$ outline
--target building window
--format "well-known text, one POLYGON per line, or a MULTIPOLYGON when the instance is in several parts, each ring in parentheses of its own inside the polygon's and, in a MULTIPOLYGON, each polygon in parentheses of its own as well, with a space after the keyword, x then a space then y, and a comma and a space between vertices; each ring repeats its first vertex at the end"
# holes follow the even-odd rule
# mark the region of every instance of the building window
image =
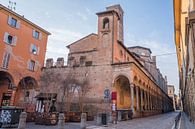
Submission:
POLYGON ((30 94, 30 93, 31 92, 27 91, 26 90, 25 97, 29 98, 30 94))
POLYGON ((17 20, 13 18, 11 20, 11 26, 16 27, 17 23, 17 20))
POLYGON ((36 40, 37 39, 41 40, 41 33, 35 30, 33 30, 33 36, 36 40))
POLYGON ((3 68, 9 69, 8 68, 10 57, 10 53, 8 53, 6 52, 3 59, 3 68))
POLYGON ((86 57, 87 56, 81 56, 80 59, 80 65, 84 65, 86 57))
POLYGON ((29 65, 29 69, 30 71, 34 71, 35 69, 35 61, 31 60, 30 59, 29 65))
POLYGON ((7 39, 7 43, 12 44, 13 40, 13 36, 9 35, 8 35, 7 39))
POLYGON ((103 19, 103 29, 109 29, 109 19, 107 17, 103 19))
POLYGON ((18 21, 14 18, 10 16, 8 18, 8 24, 13 27, 20 28, 20 21, 18 21))
POLYGON ((14 45, 15 46, 17 41, 17 37, 9 34, 9 33, 6 32, 4 35, 4 42, 10 45, 14 45))
POLYGON ((86 62, 85 63, 86 66, 91 66, 92 65, 92 61, 88 61, 86 62))
POLYGON ((34 54, 34 55, 38 55, 39 53, 39 46, 38 48, 35 44, 31 44, 30 48, 30 52, 34 54))

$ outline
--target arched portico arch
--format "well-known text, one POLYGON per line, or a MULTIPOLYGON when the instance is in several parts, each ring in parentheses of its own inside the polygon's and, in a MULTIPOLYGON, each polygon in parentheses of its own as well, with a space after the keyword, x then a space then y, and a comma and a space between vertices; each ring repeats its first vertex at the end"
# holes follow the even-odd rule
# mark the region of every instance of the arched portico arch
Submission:
POLYGON ((23 106, 25 104, 29 103, 33 103, 34 101, 35 93, 35 89, 37 89, 38 85, 38 84, 35 78, 31 77, 32 76, 28 76, 23 78, 19 81, 18 85, 17 94, 16 92, 16 97, 15 101, 16 105, 20 105, 23 106))
POLYGON ((113 90, 117 93, 117 101, 116 99, 117 109, 119 110, 126 109, 130 109, 131 107, 132 102, 131 101, 131 93, 130 82, 128 78, 129 77, 127 77, 123 75, 121 75, 117 76, 114 80, 114 84, 113 82, 114 88, 113 90))
POLYGON ((12 92, 8 92, 8 90, 12 90, 14 85, 14 81, 12 75, 9 73, 5 71, 0 71, 0 106, 7 106, 11 105, 12 92))

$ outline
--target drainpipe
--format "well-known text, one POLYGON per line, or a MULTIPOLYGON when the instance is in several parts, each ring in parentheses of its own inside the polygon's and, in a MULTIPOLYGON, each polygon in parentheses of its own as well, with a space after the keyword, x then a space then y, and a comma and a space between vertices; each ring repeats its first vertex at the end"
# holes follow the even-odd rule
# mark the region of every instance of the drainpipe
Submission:
POLYGON ((112 32, 112 65, 114 62, 114 58, 113 60, 114 56, 114 12, 113 14, 113 18, 112 29, 113 27, 112 32))

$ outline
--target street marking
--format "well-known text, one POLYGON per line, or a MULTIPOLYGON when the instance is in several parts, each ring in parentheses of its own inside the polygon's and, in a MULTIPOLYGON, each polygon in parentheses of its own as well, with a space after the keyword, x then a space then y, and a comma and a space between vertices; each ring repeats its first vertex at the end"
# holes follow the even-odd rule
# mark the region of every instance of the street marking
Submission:
POLYGON ((178 129, 182 128, 181 127, 181 125, 182 113, 179 121, 178 129))
POLYGON ((174 123, 171 129, 174 129, 175 127, 175 121, 174 123))

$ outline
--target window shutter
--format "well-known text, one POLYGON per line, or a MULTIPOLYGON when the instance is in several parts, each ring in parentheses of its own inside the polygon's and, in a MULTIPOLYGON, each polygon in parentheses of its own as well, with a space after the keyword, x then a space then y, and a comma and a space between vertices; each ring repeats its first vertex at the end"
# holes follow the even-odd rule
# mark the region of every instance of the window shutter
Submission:
POLYGON ((7 53, 4 54, 3 63, 3 68, 8 68, 10 57, 10 53, 5 52, 7 53))
POLYGON ((33 37, 35 37, 35 30, 33 30, 33 37))
POLYGON ((8 53, 6 52, 5 54, 4 52, 3 61, 2 67, 5 68, 6 68, 6 64, 7 56, 8 53))
POLYGON ((38 46, 37 55, 39 55, 40 50, 40 46, 39 48, 38 46))
POLYGON ((17 21, 16 28, 19 29, 20 27, 21 22, 19 21, 17 21))
POLYGON ((11 25, 12 21, 12 17, 10 16, 8 16, 8 24, 11 25))
POLYGON ((42 38, 42 33, 39 33, 39 40, 43 39, 42 38))
POLYGON ((27 69, 30 70, 30 60, 28 60, 27 63, 27 69))
POLYGON ((3 41, 7 43, 7 41, 9 33, 5 32, 4 36, 4 40, 3 41))
POLYGON ((17 40, 17 36, 14 36, 13 39, 12 43, 15 47, 16 46, 17 40))
POLYGON ((6 68, 8 68, 9 64, 10 57, 10 53, 7 53, 7 57, 6 64, 6 68))
POLYGON ((37 61, 35 61, 34 71, 37 71, 38 70, 39 62, 37 61))

